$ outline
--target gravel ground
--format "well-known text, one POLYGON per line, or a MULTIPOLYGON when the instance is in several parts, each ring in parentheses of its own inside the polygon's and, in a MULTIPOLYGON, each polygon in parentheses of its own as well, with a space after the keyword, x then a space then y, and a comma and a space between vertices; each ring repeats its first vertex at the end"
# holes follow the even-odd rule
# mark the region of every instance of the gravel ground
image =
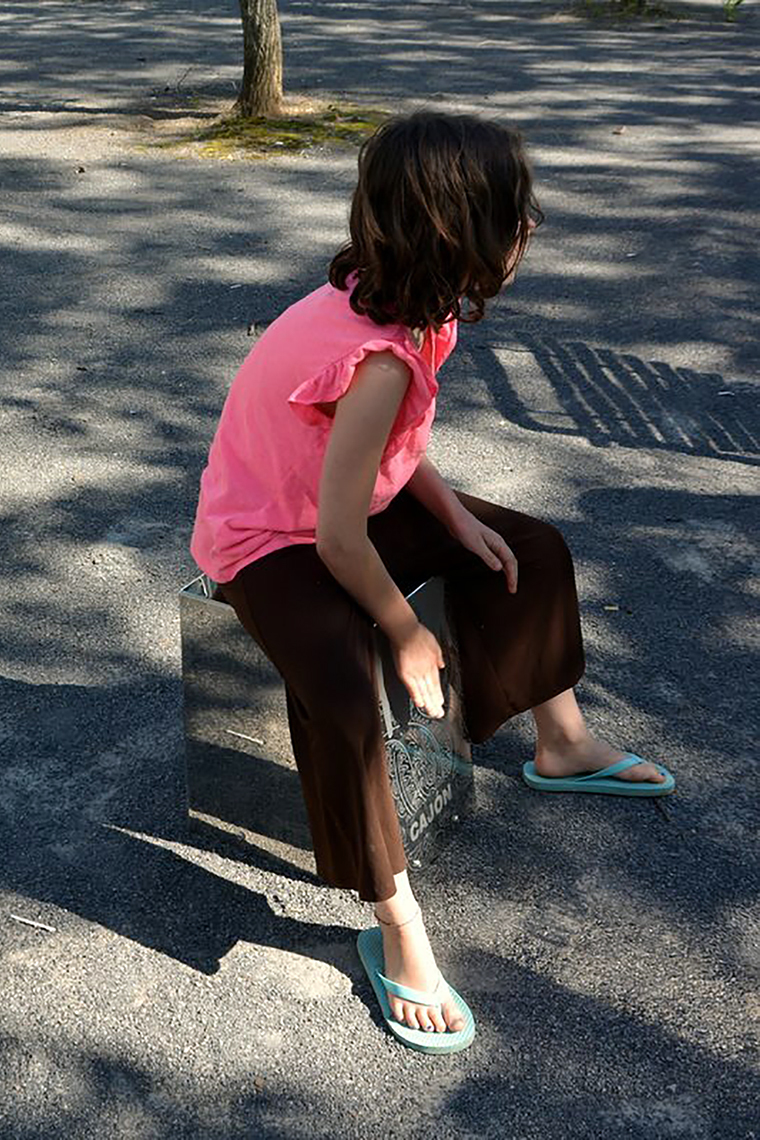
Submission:
POLYGON ((385 1033, 353 943, 372 913, 350 893, 329 890, 309 871, 185 826, 177 591, 194 573, 187 549, 199 475, 227 386, 261 325, 319 281, 344 231, 356 157, 328 150, 263 162, 180 157, 145 145, 156 113, 234 95, 242 49, 233 0, 131 2, 22 0, 0 5, 5 41, 0 73, 4 395, 2 738, 0 909, 3 1140, 116 1136, 149 1140, 424 1136, 521 1140, 756 1140, 759 1135, 760 910, 757 838, 756 549, 758 310, 757 77, 759 23, 751 8, 733 25, 720 23, 718 1, 678 8, 684 19, 629 23, 575 18, 551 3, 281 3, 288 87, 296 93, 410 107, 423 104, 509 116, 526 130, 547 221, 515 286, 462 341, 444 374, 431 456, 455 487, 549 518, 564 529, 576 558, 589 668, 578 693, 594 729, 674 769, 679 793, 665 804, 605 797, 541 797, 518 779, 532 744, 528 718, 517 718, 477 751, 477 809, 437 862, 415 877, 442 969, 475 1010, 479 1035, 469 1051, 437 1060, 405 1051, 385 1033))

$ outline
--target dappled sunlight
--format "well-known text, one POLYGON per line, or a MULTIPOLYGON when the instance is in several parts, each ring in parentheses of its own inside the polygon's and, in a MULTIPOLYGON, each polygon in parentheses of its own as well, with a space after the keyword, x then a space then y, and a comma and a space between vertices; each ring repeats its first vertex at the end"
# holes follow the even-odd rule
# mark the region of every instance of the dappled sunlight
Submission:
MULTIPOLYGON (((409 1136, 428 1134, 443 1118, 452 1134, 499 1135, 488 1127, 494 1103, 507 1105, 518 1122, 516 1089, 525 1085, 540 1091, 547 1121, 546 1140, 555 1140, 590 1123, 600 1135, 616 1135, 654 1123, 668 1136, 708 1137, 709 1121, 694 1091, 695 1073, 708 1089, 719 1091, 725 1108, 719 1122, 726 1135, 742 1135, 741 1092, 752 1079, 748 1065, 723 1058, 707 1041, 691 1046, 676 1033, 650 1024, 646 1017, 622 1017, 604 1001, 581 996, 523 966, 507 969, 493 950, 475 952, 480 988, 504 995, 498 1014, 482 1024, 482 1042, 444 1074, 438 1066, 417 1066, 400 1048, 390 1055, 377 1040, 377 1064, 348 1078, 333 1053, 310 1048, 296 1018, 287 1033, 252 1025, 226 1035, 225 1058, 230 1070, 222 1077, 218 1065, 202 1064, 195 1044, 178 1019, 171 1031, 181 1034, 182 1050, 173 1049, 162 994, 148 984, 131 986, 123 1013, 124 1037, 116 1047, 105 1040, 82 1041, 56 1028, 42 1041, 20 1026, 16 1045, 6 1044, 4 1058, 11 1079, 24 1077, 30 1057, 43 1095, 34 1110, 9 1120, 19 1136, 41 1135, 57 1128, 73 1135, 102 1129, 165 1140, 180 1135, 222 1140, 254 1131, 260 1140, 312 1140, 316 1119, 329 1135, 347 1135, 346 1120, 361 1120, 366 1131, 382 1134, 390 1120, 403 1119, 409 1136), (298 1048, 302 1058, 287 1065, 288 1078, 270 1073, 273 1056, 294 1056, 298 1048), (579 1025, 608 1046, 589 1056, 579 1025), (372 1094, 380 1064, 391 1076, 382 1098, 372 1094), (160 1028, 154 1035, 166 1046, 163 1055, 148 1044, 156 1031, 147 1027, 151 1007, 160 1028), (410 1085, 415 1088, 414 1131, 407 1113, 410 1085)), ((197 1012, 211 1005, 206 987, 186 990, 186 1017, 193 1033, 201 1033, 197 1012)), ((345 1028, 337 1023, 330 1032, 341 1042, 358 1024, 352 1015, 345 1028)), ((315 999, 300 1007, 302 1017, 323 1014, 324 1004, 315 999)))
POLYGON ((685 570, 706 582, 731 580, 734 590, 742 588, 735 577, 752 567, 757 546, 746 530, 730 519, 713 520, 701 517, 697 511, 690 517, 678 517, 679 527, 632 523, 630 529, 631 538, 646 543, 669 568, 679 572, 685 570))
POLYGON ((104 19, 102 10, 89 3, 70 0, 49 0, 42 4, 16 0, 2 22, 12 24, 13 34, 8 36, 0 77, 13 91, 12 107, 28 105, 44 110, 52 99, 71 108, 99 97, 106 111, 123 107, 125 98, 149 98, 151 85, 181 84, 192 73, 224 82, 234 99, 233 81, 238 79, 242 49, 242 30, 237 10, 210 11, 208 4, 194 9, 187 5, 180 22, 176 17, 176 6, 169 0, 151 0, 148 26, 142 5, 122 6, 104 19), (29 62, 43 65, 34 83, 29 81, 29 62), (204 64, 215 46, 218 58, 212 65, 204 64), (171 43, 170 63, 160 44, 171 43), (87 75, 85 96, 82 81, 83 70, 87 75), (228 59, 227 65, 218 62, 219 55, 228 59))
MULTIPOLYGON (((646 274, 648 271, 640 267, 633 267, 623 262, 616 264, 606 259, 593 262, 586 256, 582 259, 574 262, 570 256, 565 260, 566 278, 576 278, 579 284, 588 277, 605 280, 611 280, 623 277, 628 281, 637 276, 646 274)), ((565 306, 564 312, 566 316, 572 316, 573 312, 588 314, 588 309, 576 303, 565 306)), ((583 246, 584 242, 580 240, 576 243, 583 246)))
MULTIPOLYGON (((447 974, 476 1001, 480 1012, 477 1044, 446 1075, 383 1040, 376 1016, 367 1024, 371 999, 354 963, 348 967, 348 945, 335 941, 330 959, 320 955, 311 963, 288 952, 286 939, 292 936, 282 919, 281 943, 230 946, 222 972, 208 976, 169 962, 137 945, 121 944, 129 972, 103 980, 96 964, 105 943, 99 927, 53 935, 61 953, 82 963, 81 973, 68 983, 74 1008, 86 1009, 88 981, 97 979, 99 1017, 80 1022, 74 1034, 49 1015, 49 981, 40 976, 29 950, 18 949, 13 965, 38 983, 30 989, 28 1021, 11 1020, 1 1059, 9 1081, 24 1086, 30 1062, 43 1095, 32 1106, 19 1097, 13 1128, 45 1133, 52 1127, 74 1135, 93 1128, 144 1133, 161 1140, 184 1133, 222 1140, 255 1129, 256 1137, 311 1137, 315 1117, 333 1135, 344 1134, 345 1112, 360 1114, 366 1128, 380 1132, 406 1108, 411 1083, 426 1130, 445 1114, 450 1128, 469 1127, 484 1136, 492 1106, 518 1104, 513 1091, 520 1082, 543 1091, 550 1140, 567 1134, 552 1125, 560 1111, 563 1129, 590 1123, 614 1134, 627 1123, 678 1119, 689 1122, 688 1136, 702 1135, 703 1110, 693 1091, 695 1081, 719 1094, 723 1109, 719 1125, 725 1135, 742 1135, 741 1091, 751 1079, 750 1059, 743 1057, 749 998, 714 976, 702 954, 691 963, 692 946, 683 944, 653 915, 648 956, 618 955, 610 941, 630 931, 632 944, 643 912, 606 889, 602 876, 579 878, 572 907, 512 908, 495 898, 492 903, 500 934, 496 943, 471 930, 455 962, 446 950, 447 974), (711 1000, 725 1000, 736 1013, 731 1040, 711 1038, 691 1023, 674 984, 687 970, 711 1000), (359 1031, 371 1035, 379 1064, 390 1077, 383 1098, 371 1094, 377 1071, 340 1063, 359 1031), (300 1010, 284 1030, 267 992, 277 985, 277 971, 287 971, 286 988, 300 1010), (245 986, 255 1011, 238 1033, 228 1032, 237 1015, 227 985, 245 986), (666 1021, 658 1023, 642 1000, 641 986, 655 988, 668 997, 666 1021), (597 957, 600 971, 572 972, 572 952, 580 946, 597 957), (330 1019, 331 1050, 308 1048, 315 1023, 330 1019), (225 1043, 224 1072, 200 1042, 220 1033, 225 1043), (180 1007, 166 999, 167 965, 174 966, 170 983, 180 1007), (29 1032, 28 1023, 47 1025, 44 1034, 29 1032), (604 1048, 589 1051, 588 1040, 604 1043, 604 1048)), ((234 885, 218 880, 217 888, 227 908, 235 905, 234 885)))
MULTIPOLYGON (((758 963, 758 947, 760 943, 760 901, 751 901, 743 906, 728 906, 722 918, 726 925, 732 931, 738 962, 754 971, 758 963)), ((747 995, 745 1001, 747 1025, 756 1024, 760 1015, 760 996, 756 993, 747 995)))
MULTIPOLYGON (((748 936, 747 913, 729 908, 721 923, 729 926, 731 913, 737 913, 737 961, 727 967, 715 960, 711 938, 694 929, 687 936, 673 924, 668 908, 659 906, 648 883, 634 884, 619 869, 622 862, 636 861, 636 840, 620 844, 610 828, 610 845, 616 849, 616 865, 591 870, 578 865, 571 889, 561 899, 530 905, 519 899, 506 900, 495 894, 488 900, 504 936, 500 949, 509 960, 540 961, 541 975, 563 990, 592 998, 604 991, 610 1008, 672 1033, 679 1041, 699 1047, 706 1036, 702 1008, 718 1002, 731 1011, 734 1041, 726 1045, 740 1054, 748 1038, 747 995, 735 987, 734 969, 743 956, 742 943, 748 936), (632 950, 623 958, 609 950, 613 939, 635 948, 637 931, 643 927, 648 931, 645 952, 632 950), (691 991, 700 1002, 686 1008, 677 998, 684 972, 689 976, 691 991), (582 954, 595 962, 594 972, 578 973, 577 956, 582 954), (664 1016, 658 999, 666 993, 670 998, 664 1016)), ((474 945, 489 950, 490 937, 474 936, 474 945)))
POLYGON ((20 246, 29 251, 48 250, 59 252, 73 252, 86 251, 88 258, 108 249, 108 240, 98 240, 91 235, 78 232, 66 233, 59 230, 43 232, 38 221, 33 225, 16 225, 6 222, 3 226, 3 239, 10 244, 20 246))
MULTIPOLYGON (((757 630, 750 627, 747 621, 746 615, 743 611, 725 619, 713 629, 713 636, 716 642, 721 643, 725 642, 736 651, 757 655, 760 650, 760 637, 757 630)), ((742 591, 751 597, 757 592, 757 577, 753 583, 748 582, 746 588, 742 591)))

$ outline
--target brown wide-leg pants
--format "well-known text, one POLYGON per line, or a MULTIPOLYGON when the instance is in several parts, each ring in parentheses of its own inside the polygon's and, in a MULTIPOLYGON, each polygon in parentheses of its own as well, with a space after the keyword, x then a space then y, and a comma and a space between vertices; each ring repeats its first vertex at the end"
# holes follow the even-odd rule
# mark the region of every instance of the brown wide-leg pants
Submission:
MULTIPOLYGON (((244 567, 221 591, 284 679, 292 745, 303 788, 319 874, 331 885, 357 890, 363 900, 385 900, 396 892, 393 877, 407 866, 389 779, 374 679, 372 618, 332 575, 310 543, 280 549, 244 567)), ((467 550, 408 490, 402 490, 384 511, 368 518, 368 535, 392 578, 405 595, 429 577, 440 574, 445 580, 460 656, 463 708, 468 735, 475 744, 486 740, 509 718, 574 686, 583 672, 584 661, 572 559, 559 530, 538 520, 457 491, 461 503, 481 521, 503 536, 517 558, 519 579, 517 594, 508 593, 505 572, 491 570, 480 557, 467 550)))

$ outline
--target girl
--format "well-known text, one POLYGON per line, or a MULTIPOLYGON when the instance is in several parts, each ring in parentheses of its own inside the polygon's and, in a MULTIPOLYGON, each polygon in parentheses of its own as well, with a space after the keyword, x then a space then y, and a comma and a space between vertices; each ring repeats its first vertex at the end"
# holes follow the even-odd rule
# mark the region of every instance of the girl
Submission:
POLYGON ((326 881, 374 902, 379 927, 361 933, 358 946, 391 1030, 408 1045, 429 1052, 451 1052, 469 1045, 475 1028, 469 1008, 440 976, 410 884, 387 770, 373 674, 372 625, 374 619, 392 644, 396 668, 414 703, 432 717, 444 715, 439 670, 445 665, 437 639, 418 620, 403 595, 433 574, 445 577, 459 647, 464 712, 471 741, 483 742, 513 715, 531 708, 537 728, 535 759, 524 767, 524 779, 539 789, 663 794, 675 783, 666 771, 590 736, 572 693, 584 666, 572 560, 559 531, 545 523, 449 488, 425 454, 439 387, 435 374, 456 345, 457 321, 481 320, 485 302, 512 280, 540 217, 519 133, 509 127, 471 117, 422 112, 388 121, 362 148, 350 219, 350 242, 332 259, 327 283, 286 310, 260 337, 231 386, 203 475, 191 552, 285 679, 290 732, 310 822, 318 871, 326 881))

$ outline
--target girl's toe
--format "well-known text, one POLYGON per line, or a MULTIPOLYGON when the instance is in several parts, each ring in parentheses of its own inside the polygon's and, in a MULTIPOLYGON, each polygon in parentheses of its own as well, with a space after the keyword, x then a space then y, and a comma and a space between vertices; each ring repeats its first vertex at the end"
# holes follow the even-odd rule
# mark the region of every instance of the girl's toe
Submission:
POLYGON ((405 1020, 405 1015, 403 1003, 399 1000, 389 996, 389 1002, 392 1016, 396 1020, 403 1023, 405 1020))
POLYGON ((440 1008, 434 1008, 429 1011, 430 1017, 437 1032, 446 1032, 447 1026, 441 1012, 440 1008))
POLYGON ((420 1025, 418 1021, 414 1007, 410 1006, 407 1006, 406 1015, 406 1024, 412 1029, 419 1029, 420 1025))

